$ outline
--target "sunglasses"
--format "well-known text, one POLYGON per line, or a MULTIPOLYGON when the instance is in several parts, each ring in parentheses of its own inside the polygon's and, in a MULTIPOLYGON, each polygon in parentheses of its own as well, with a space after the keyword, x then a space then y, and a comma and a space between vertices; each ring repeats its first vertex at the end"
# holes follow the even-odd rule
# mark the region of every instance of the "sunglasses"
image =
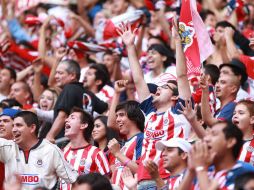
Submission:
POLYGON ((160 87, 164 89, 169 89, 173 91, 175 90, 170 86, 171 85, 165 84, 161 86, 160 87))

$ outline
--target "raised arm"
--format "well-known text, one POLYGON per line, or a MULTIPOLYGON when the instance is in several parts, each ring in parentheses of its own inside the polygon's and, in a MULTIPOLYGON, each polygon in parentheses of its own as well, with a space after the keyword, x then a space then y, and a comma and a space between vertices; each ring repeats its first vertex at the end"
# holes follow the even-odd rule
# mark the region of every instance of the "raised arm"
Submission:
POLYGON ((176 54, 176 68, 177 80, 179 95, 180 98, 185 99, 190 99, 191 95, 191 92, 187 75, 187 70, 186 61, 182 46, 181 42, 181 38, 179 34, 177 29, 178 29, 176 18, 174 18, 172 36, 172 40, 176 41, 175 42, 176 54))
POLYGON ((147 98, 150 94, 148 87, 144 79, 143 72, 139 63, 137 55, 136 50, 134 43, 135 37, 135 31, 137 30, 136 28, 133 32, 131 29, 131 27, 129 23, 127 25, 123 24, 120 25, 117 31, 118 31, 118 33, 121 37, 123 41, 126 46, 131 70, 133 76, 133 80, 136 87, 139 98, 139 99, 141 102, 147 98))
POLYGON ((120 80, 116 81, 114 86, 115 92, 113 97, 112 100, 108 116, 107 126, 110 128, 112 128, 118 131, 119 131, 119 129, 116 124, 116 116, 115 111, 116 107, 119 102, 121 92, 125 90, 128 82, 127 80, 120 80))
POLYGON ((204 76, 202 76, 200 80, 200 86, 202 89, 201 106, 201 111, 202 117, 205 123, 209 126, 211 126, 217 122, 217 119, 213 117, 212 113, 210 109, 209 100, 209 94, 208 83, 208 79, 204 76))

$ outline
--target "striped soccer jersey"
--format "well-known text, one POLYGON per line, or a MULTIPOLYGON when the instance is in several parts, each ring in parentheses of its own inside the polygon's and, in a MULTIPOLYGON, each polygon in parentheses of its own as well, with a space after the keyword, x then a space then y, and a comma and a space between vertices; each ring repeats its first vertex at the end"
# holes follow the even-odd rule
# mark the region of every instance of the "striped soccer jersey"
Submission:
POLYGON ((245 141, 242 147, 238 160, 250 163, 252 165, 254 165, 254 138, 251 140, 245 141))
MULTIPOLYGON (((109 173, 109 165, 106 157, 102 151, 98 148, 89 144, 88 146, 73 149, 69 146, 65 147, 64 150, 64 157, 73 167, 79 174, 79 175, 83 174, 87 174, 93 172, 97 172, 102 174, 103 175, 109 173)), ((71 184, 68 184, 61 180, 60 190, 70 190, 71 188, 71 184)))
POLYGON ((144 112, 146 116, 143 145, 142 146, 142 151, 140 159, 140 162, 143 162, 143 164, 139 164, 138 177, 139 181, 151 179, 150 175, 144 166, 144 161, 150 159, 154 161, 158 164, 159 162, 159 171, 162 178, 169 178, 169 173, 163 168, 162 164, 162 160, 160 160, 161 156, 161 151, 156 150, 155 146, 156 142, 163 140, 165 141, 170 139, 174 137, 179 137, 187 139, 189 135, 191 126, 186 119, 182 114, 178 114, 176 110, 181 108, 179 104, 180 100, 184 106, 184 100, 179 99, 175 107, 169 109, 163 113, 156 113, 156 109, 154 107, 152 102, 153 98, 149 96, 149 98, 142 102, 140 107, 144 112))
MULTIPOLYGON (((124 145, 121 149, 120 151, 127 157, 131 160, 134 161, 138 160, 140 156, 142 148, 143 134, 144 133, 138 133, 138 134, 134 136, 127 141, 126 141, 124 145)), ((114 170, 112 174, 112 179, 111 177, 112 184, 115 184, 124 190, 128 190, 128 188, 124 186, 121 176, 124 167, 125 167, 123 162, 122 164, 119 160, 115 159, 114 159, 112 164, 114 165, 114 170)))

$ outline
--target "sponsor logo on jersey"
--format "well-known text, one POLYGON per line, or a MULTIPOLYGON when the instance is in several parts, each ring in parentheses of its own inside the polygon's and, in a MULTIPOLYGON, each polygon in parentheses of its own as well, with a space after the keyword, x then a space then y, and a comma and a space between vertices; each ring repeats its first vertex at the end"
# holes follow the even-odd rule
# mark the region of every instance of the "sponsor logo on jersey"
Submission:
POLYGON ((147 130, 145 133, 145 136, 146 134, 147 138, 154 139, 161 139, 164 135, 164 130, 154 130, 156 131, 147 130))
POLYGON ((40 180, 39 177, 39 175, 37 174, 21 174, 21 180, 22 184, 33 185, 38 185, 40 180))

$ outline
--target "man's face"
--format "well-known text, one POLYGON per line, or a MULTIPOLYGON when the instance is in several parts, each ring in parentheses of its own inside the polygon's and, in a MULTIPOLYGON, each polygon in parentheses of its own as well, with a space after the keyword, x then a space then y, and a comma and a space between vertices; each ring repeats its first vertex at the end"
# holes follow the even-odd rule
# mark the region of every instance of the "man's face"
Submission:
POLYGON ((166 146, 162 152, 163 166, 163 167, 169 171, 171 171, 175 169, 176 167, 180 165, 182 159, 183 159, 179 153, 179 152, 178 148, 167 147, 166 146))
POLYGON ((222 123, 217 123, 219 124, 215 124, 212 128, 208 129, 204 138, 204 140, 207 144, 208 145, 208 149, 210 152, 210 154, 216 153, 216 158, 219 158, 224 155, 225 152, 227 148, 227 141, 224 134, 223 130, 226 126, 226 124, 222 123))
POLYGON ((89 89, 90 89, 95 86, 96 86, 96 75, 95 77, 96 70, 92 68, 89 68, 86 72, 83 82, 83 86, 89 89))
POLYGON ((72 74, 68 73, 67 71, 68 65, 63 63, 61 65, 61 63, 57 66, 56 71, 55 77, 56 83, 57 86, 62 88, 65 85, 71 82, 72 82, 73 79, 72 76, 73 78, 72 74))
POLYGON ((213 37, 214 40, 217 45, 217 43, 220 44, 225 44, 225 34, 224 33, 225 29, 224 28, 219 26, 219 27, 216 28, 215 33, 213 37))
POLYGON ((12 131, 13 125, 13 121, 11 117, 10 116, 2 115, 4 116, 0 116, 0 138, 4 138, 9 140, 13 138, 12 131))
POLYGON ((30 139, 34 137, 35 134, 34 133, 32 127, 29 127, 25 122, 22 117, 18 117, 14 119, 13 123, 13 127, 12 131, 13 137, 15 141, 20 147, 24 147, 24 145, 26 145, 30 139))
POLYGON ((21 82, 17 82, 15 83, 11 86, 11 90, 9 96, 10 98, 14 98, 15 99, 20 103, 23 105, 26 104, 28 99, 30 95, 29 96, 29 92, 26 91, 24 87, 24 84, 21 82))
POLYGON ((117 111, 116 114, 116 122, 119 129, 120 134, 124 135, 128 135, 129 131, 130 124, 131 125, 135 124, 129 119, 127 114, 125 110, 121 109, 117 111))
POLYGON ((15 80, 11 79, 11 77, 10 73, 8 69, 2 69, 0 72, 0 91, 3 90, 9 89, 11 85, 14 81, 15 80))
POLYGON ((161 55, 158 51, 151 49, 153 50, 149 50, 148 53, 148 55, 147 64, 150 70, 159 69, 157 68, 163 67, 163 63, 166 59, 166 56, 161 55))
POLYGON ((227 75, 234 76, 235 74, 233 72, 231 67, 227 66, 223 66, 220 70, 220 76, 227 75))
POLYGON ((217 21, 215 16, 211 14, 209 14, 206 18, 204 23, 205 23, 206 26, 211 26, 209 27, 215 28, 217 21))
POLYGON ((69 115, 69 116, 65 121, 65 136, 71 139, 76 137, 78 133, 82 132, 81 131, 80 127, 81 127, 80 113, 78 112, 74 112, 69 115))
POLYGON ((163 104, 162 105, 166 103, 166 104, 171 101, 171 99, 173 95, 173 89, 177 86, 172 83, 167 83, 163 85, 158 87, 156 92, 153 96, 153 102, 155 105, 156 107, 157 103, 159 105, 163 104))
POLYGON ((216 93, 217 99, 218 97, 221 101, 222 100, 229 96, 234 92, 234 88, 236 88, 236 87, 235 83, 234 85, 231 77, 233 76, 227 75, 221 75, 219 78, 219 79, 215 86, 216 88, 216 93))

